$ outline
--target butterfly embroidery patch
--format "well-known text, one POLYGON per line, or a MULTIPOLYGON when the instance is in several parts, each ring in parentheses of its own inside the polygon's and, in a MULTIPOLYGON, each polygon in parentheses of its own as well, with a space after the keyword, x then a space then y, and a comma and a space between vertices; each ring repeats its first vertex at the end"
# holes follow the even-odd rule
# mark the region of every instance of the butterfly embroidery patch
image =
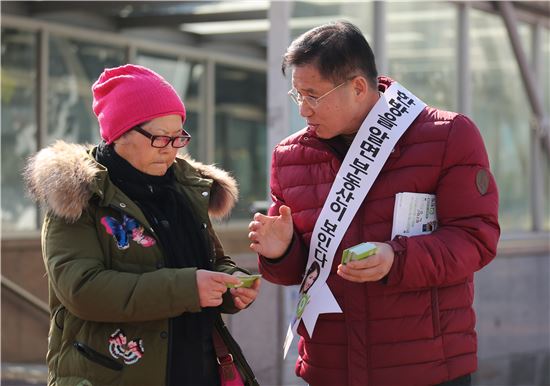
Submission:
POLYGON ((124 214, 122 223, 113 217, 109 216, 104 216, 101 220, 102 225, 104 226, 108 234, 112 235, 116 240, 118 248, 123 250, 129 248, 129 239, 133 240, 140 245, 144 247, 149 247, 155 245, 156 243, 155 239, 144 234, 144 228, 134 219, 124 214))
POLYGON ((121 329, 117 329, 109 338, 109 351, 114 358, 122 358, 125 364, 129 365, 136 363, 139 359, 143 357, 144 353, 143 341, 139 337, 129 341, 124 333, 121 329))

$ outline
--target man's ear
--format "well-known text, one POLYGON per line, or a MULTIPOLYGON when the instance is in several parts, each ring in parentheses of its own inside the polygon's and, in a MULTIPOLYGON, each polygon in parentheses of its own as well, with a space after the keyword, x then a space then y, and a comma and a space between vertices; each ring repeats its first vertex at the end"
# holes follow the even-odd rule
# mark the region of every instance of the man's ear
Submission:
POLYGON ((356 96, 359 97, 363 98, 368 94, 369 90, 369 85, 365 77, 361 76, 357 76, 351 80, 353 89, 356 96))

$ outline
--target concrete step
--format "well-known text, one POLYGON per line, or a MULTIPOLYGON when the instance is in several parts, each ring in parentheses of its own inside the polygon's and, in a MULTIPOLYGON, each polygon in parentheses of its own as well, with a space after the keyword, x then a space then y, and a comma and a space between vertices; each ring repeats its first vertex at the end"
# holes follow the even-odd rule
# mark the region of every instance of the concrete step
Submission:
POLYGON ((13 363, 1 362, 1 386, 28 386, 32 385, 37 386, 46 386, 47 382, 47 366, 43 364, 27 363, 13 363))

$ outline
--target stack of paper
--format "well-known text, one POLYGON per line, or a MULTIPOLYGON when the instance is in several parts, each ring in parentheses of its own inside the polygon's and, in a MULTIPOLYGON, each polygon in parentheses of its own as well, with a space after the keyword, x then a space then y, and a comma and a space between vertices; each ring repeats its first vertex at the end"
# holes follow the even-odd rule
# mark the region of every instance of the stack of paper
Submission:
POLYGON ((375 254, 378 248, 373 244, 369 242, 365 242, 349 248, 343 251, 342 262, 344 265, 351 261, 356 260, 360 260, 375 254))
POLYGON ((392 235, 391 240, 397 235, 412 236, 432 233, 437 227, 436 199, 435 195, 430 194, 403 192, 396 195, 393 218, 392 235))

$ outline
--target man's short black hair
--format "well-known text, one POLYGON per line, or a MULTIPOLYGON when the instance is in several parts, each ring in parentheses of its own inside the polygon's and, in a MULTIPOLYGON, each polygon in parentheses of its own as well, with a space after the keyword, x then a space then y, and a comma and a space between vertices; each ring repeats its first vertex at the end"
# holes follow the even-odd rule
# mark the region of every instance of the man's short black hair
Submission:
POLYGON ((288 48, 283 58, 282 67, 283 75, 287 68, 301 65, 312 64, 317 68, 323 78, 330 80, 335 84, 346 80, 353 76, 361 75, 365 77, 372 88, 377 89, 377 71, 373 52, 367 41, 359 29, 351 23, 346 21, 337 21, 317 27, 306 32, 294 40, 288 48))

